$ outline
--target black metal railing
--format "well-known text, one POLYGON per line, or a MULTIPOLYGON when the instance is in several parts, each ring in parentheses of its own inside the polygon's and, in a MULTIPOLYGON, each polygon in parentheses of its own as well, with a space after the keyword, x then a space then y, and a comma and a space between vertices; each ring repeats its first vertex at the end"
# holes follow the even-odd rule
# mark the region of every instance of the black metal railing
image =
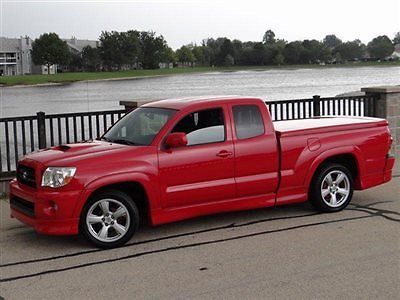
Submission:
POLYGON ((47 115, 43 112, 39 112, 33 116, 0 118, 0 178, 13 175, 16 169, 17 163, 20 157, 28 153, 51 146, 97 138, 101 136, 107 129, 127 112, 124 110, 110 110, 108 111, 102 111, 59 114, 51 114, 47 115))
POLYGON ((320 98, 320 96, 315 96, 310 99, 282 100, 280 101, 267 101, 266 103, 269 109, 273 121, 287 120, 300 119, 304 119, 321 116, 375 116, 375 106, 377 97, 369 95, 367 96, 361 96, 334 97, 324 98, 320 98))
MULTIPOLYGON (((22 156, 33 151, 51 146, 91 139, 99 137, 127 111, 123 110, 117 110, 60 114, 51 114, 47 115, 42 111, 33 116, 0 118, 0 179, 5 177, 14 176, 18 160, 22 156)), ((314 98, 277 101, 266 101, 273 121, 300 119, 304 119, 321 116, 375 116, 377 98, 373 96, 361 96, 341 97, 321 98, 315 95, 314 98)))

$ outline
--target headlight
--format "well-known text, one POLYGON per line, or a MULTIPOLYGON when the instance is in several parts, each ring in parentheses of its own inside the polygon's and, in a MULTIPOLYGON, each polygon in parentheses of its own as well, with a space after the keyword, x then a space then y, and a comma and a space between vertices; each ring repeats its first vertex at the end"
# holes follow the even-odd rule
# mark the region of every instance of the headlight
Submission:
POLYGON ((66 185, 70 182, 74 175, 76 171, 76 167, 48 167, 43 173, 41 186, 45 186, 55 188, 61 187, 66 185))

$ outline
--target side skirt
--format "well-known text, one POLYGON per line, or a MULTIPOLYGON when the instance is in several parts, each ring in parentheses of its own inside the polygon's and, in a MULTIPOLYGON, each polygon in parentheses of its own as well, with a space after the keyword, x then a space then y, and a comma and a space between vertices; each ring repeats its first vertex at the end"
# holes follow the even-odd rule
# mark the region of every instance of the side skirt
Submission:
POLYGON ((264 195, 238 198, 216 202, 202 204, 175 208, 161 209, 152 211, 151 215, 152 225, 158 225, 182 220, 201 216, 233 211, 247 210, 259 208, 270 207, 275 206, 275 199, 276 195, 273 193, 264 195))

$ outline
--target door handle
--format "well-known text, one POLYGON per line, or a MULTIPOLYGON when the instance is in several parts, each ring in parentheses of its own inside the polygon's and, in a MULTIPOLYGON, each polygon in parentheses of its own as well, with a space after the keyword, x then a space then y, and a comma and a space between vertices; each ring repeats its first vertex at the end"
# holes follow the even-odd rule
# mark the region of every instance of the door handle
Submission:
POLYGON ((216 156, 224 158, 228 157, 233 155, 233 153, 225 150, 224 150, 220 151, 220 152, 216 154, 216 156))

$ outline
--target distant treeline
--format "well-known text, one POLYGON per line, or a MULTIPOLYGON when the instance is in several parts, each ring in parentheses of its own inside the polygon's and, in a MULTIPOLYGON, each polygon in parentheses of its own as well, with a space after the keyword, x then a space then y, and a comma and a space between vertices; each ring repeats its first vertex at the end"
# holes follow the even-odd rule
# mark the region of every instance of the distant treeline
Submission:
POLYGON ((272 30, 265 31, 262 41, 251 41, 243 42, 237 39, 231 40, 225 37, 204 39, 201 44, 194 44, 184 45, 175 51, 169 47, 167 42, 162 35, 158 35, 152 31, 141 31, 131 30, 126 32, 104 31, 99 38, 100 44, 99 48, 86 47, 79 53, 71 53, 65 43, 61 41, 55 33, 43 34, 33 42, 32 56, 36 64, 48 65, 53 64, 60 64, 68 66, 70 70, 85 70, 89 71, 133 69, 134 68, 153 69, 172 66, 231 66, 235 65, 248 66, 254 66, 302 64, 315 64, 322 63, 331 64, 362 60, 390 60, 396 44, 400 44, 400 31, 396 35, 392 41, 387 35, 378 36, 365 45, 359 40, 344 42, 334 35, 328 35, 321 41, 315 40, 289 41, 277 38, 272 30))

